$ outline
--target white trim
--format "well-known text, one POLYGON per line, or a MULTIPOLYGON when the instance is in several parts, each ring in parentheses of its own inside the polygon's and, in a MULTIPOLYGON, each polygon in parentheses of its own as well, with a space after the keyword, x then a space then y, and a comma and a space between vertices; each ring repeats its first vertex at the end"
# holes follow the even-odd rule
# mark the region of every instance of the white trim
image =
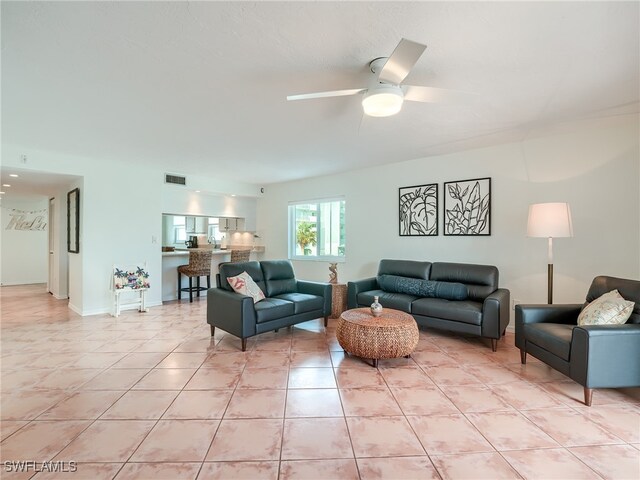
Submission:
POLYGON ((345 263, 346 261, 346 256, 301 256, 297 256, 289 256, 289 260, 296 261, 311 261, 324 262, 345 263))
POLYGON ((295 201, 289 201, 288 204, 290 206, 310 204, 325 203, 329 202, 342 201, 346 201, 345 195, 341 196, 327 197, 318 198, 314 198, 305 200, 295 201))
POLYGON ((68 308, 79 315, 84 316, 83 312, 80 309, 70 302, 68 304, 68 308))

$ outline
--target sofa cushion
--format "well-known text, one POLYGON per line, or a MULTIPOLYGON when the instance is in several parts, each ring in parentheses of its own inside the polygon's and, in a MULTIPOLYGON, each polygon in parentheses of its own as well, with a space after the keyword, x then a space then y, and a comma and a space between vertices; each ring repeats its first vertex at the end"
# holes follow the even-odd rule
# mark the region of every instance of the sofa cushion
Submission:
POLYGON ((237 293, 252 297, 255 304, 265 298, 265 296, 263 292, 253 280, 247 272, 243 272, 235 277, 228 277, 226 278, 233 290, 237 293))
POLYGON ((616 289, 602 295, 583 308, 578 317, 577 323, 579 326, 588 325, 613 325, 624 324, 629 318, 634 309, 635 303, 624 299, 616 289))
POLYGON ((420 297, 443 298, 451 300, 463 300, 467 298, 467 288, 463 283, 441 282, 412 278, 401 276, 383 274, 377 277, 377 281, 382 290, 395 293, 404 293, 418 296, 420 297))
POLYGON ((603 294, 612 290, 617 289, 623 298, 626 300, 635 302, 635 307, 627 323, 631 323, 640 324, 640 281, 636 280, 618 278, 607 276, 599 276, 594 278, 587 295, 585 306, 603 294))
POLYGON ((417 278, 425 280, 429 280, 431 266, 431 262, 420 261, 400 260, 382 259, 379 263, 378 275, 395 275, 413 278, 417 278))
POLYGON ((530 342, 560 358, 569 361, 573 329, 577 325, 546 323, 537 323, 533 324, 524 324, 524 333, 526 342, 530 342))
POLYGON ((469 300, 457 301, 453 301, 437 298, 422 298, 413 302, 411 306, 411 313, 415 315, 420 315, 427 316, 476 325, 482 325, 482 303, 469 300))
POLYGON ((266 295, 269 297, 275 297, 281 294, 289 293, 293 293, 297 291, 296 281, 293 267, 290 261, 286 260, 275 260, 273 261, 262 261, 261 265, 266 285, 266 295))
POLYGON ((383 308, 390 308, 400 310, 411 314, 411 303, 420 297, 417 296, 400 293, 385 292, 384 290, 373 290, 359 293, 357 297, 357 301, 359 305, 370 306, 374 301, 374 296, 379 296, 379 303, 382 304, 383 308))
POLYGON ((495 266, 470 264, 452 263, 438 262, 432 264, 431 269, 430 280, 449 282, 458 282, 467 285, 468 291, 468 298, 477 301, 484 301, 484 299, 498 288, 499 278, 499 274, 498 270, 495 266))
POLYGON ((227 277, 233 277, 237 276, 243 272, 247 272, 252 279, 263 292, 267 291, 260 263, 256 261, 248 261, 250 262, 224 263, 219 265, 219 270, 220 288, 230 291, 233 291, 227 280, 227 277))
POLYGON ((260 323, 285 317, 294 315, 294 305, 292 302, 281 299, 268 297, 263 300, 255 304, 254 306, 256 314, 256 322, 260 323))
POLYGON ((322 310, 324 306, 324 298, 316 295, 300 293, 287 293, 276 296, 275 298, 293 302, 294 308, 294 314, 310 312, 316 310, 322 310))

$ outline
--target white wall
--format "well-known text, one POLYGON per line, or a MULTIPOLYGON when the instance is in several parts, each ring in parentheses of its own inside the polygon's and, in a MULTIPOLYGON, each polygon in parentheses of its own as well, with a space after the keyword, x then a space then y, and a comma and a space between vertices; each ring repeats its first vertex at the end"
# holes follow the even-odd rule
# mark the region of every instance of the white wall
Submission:
MULTIPOLYGON (((346 262, 338 266, 339 280, 343 282, 375 275, 379 259, 390 258, 492 264, 499 267, 501 286, 511 289, 512 297, 523 302, 546 303, 546 238, 526 238, 527 210, 530 203, 566 201, 571 204, 575 237, 558 239, 554 242, 555 302, 582 302, 593 276, 601 274, 640 279, 640 164, 638 118, 634 116, 562 126, 521 142, 420 159, 341 174, 267 186, 265 196, 258 201, 258 226, 266 246, 265 258, 287 258, 287 202, 345 195, 346 199, 346 262), (492 177, 492 234, 488 237, 455 237, 442 235, 442 182, 480 177, 492 177), (436 237, 399 237, 398 232, 398 187, 438 182, 440 200, 439 213, 440 235, 436 237)), ((299 277, 314 280, 327 280, 329 275, 327 262, 296 261, 294 266, 299 277)))
MULTIPOLYGON (((111 312, 112 300, 110 288, 112 264, 128 264, 146 261, 152 285, 147 297, 149 306, 161 304, 162 289, 161 272, 162 213, 200 213, 213 216, 222 215, 247 217, 255 219, 255 199, 211 194, 207 195, 195 194, 191 189, 222 192, 226 187, 228 192, 247 196, 258 193, 259 186, 202 177, 188 178, 189 189, 164 184, 164 171, 139 166, 133 159, 110 160, 77 157, 19 146, 3 144, 2 149, 3 166, 80 176, 80 254, 68 254, 70 283, 69 288, 70 308, 84 315, 111 312), (19 163, 20 154, 27 154, 28 164, 19 163), (209 203, 221 206, 208 208, 209 203), (215 199, 209 202, 201 198, 215 199)), ((66 240, 63 248, 66 253, 66 240)), ((66 195, 64 199, 66 213, 66 195)))
MULTIPOLYGON (((35 196, 19 200, 3 199, 0 220, 0 237, 2 261, 0 284, 5 285, 48 283, 48 198, 43 196, 35 196), (45 230, 25 230, 7 229, 12 220, 12 215, 19 215, 19 210, 28 212, 43 211, 40 215, 41 221, 47 224, 45 230)), ((35 214, 26 214, 26 218, 31 220, 35 219, 35 214)))
POLYGON ((180 186, 166 185, 163 190, 162 205, 164 213, 180 215, 193 215, 213 217, 240 217, 245 218, 245 230, 255 231, 257 201, 256 197, 212 194, 198 193, 180 186))

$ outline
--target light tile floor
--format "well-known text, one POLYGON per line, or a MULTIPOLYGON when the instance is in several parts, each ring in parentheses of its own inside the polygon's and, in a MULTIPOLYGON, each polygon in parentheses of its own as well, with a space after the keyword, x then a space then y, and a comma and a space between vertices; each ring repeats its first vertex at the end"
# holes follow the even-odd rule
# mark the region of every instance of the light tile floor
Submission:
POLYGON ((206 321, 206 299, 168 303, 145 314, 129 311, 117 319, 104 315, 83 318, 68 310, 66 302, 53 299, 39 286, 1 287, 1 410, 0 477, 11 479, 218 479, 249 478, 253 479, 492 478, 577 478, 640 479, 640 389, 596 390, 590 409, 582 404, 582 387, 529 356, 528 365, 522 367, 512 333, 499 342, 499 352, 492 353, 487 342, 431 330, 421 330, 419 344, 412 358, 381 361, 378 369, 343 353, 335 338, 335 320, 325 330, 320 319, 250 339, 248 353, 240 352, 240 340, 219 330, 212 339, 206 321), (14 461, 78 461, 76 473, 8 472, 14 461))

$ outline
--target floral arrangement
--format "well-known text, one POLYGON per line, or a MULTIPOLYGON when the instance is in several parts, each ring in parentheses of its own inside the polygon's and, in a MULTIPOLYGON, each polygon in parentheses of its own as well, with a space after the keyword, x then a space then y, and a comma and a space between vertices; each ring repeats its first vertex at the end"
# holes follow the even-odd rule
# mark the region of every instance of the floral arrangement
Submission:
POLYGON ((150 287, 149 279, 149 273, 141 267, 135 267, 135 270, 131 269, 120 269, 115 266, 114 277, 114 287, 116 290, 125 289, 146 289, 150 287))

